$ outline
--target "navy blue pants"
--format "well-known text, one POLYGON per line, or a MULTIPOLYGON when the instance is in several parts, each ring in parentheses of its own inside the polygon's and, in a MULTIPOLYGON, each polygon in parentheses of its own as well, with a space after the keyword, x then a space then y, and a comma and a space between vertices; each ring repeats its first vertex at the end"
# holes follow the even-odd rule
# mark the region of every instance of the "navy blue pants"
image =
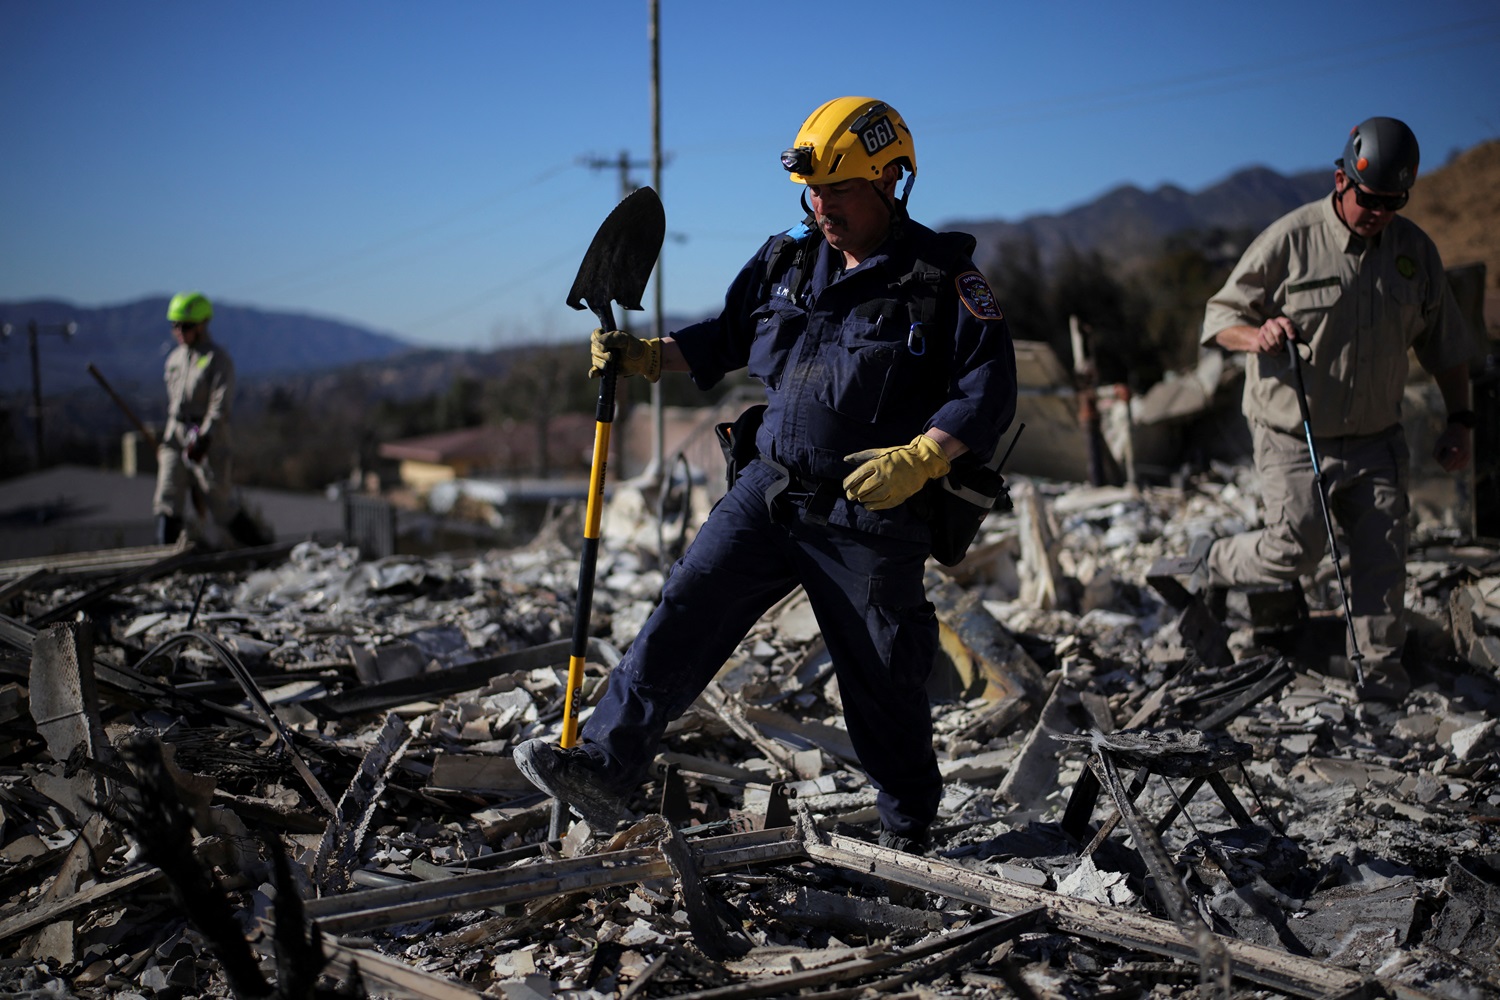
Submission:
POLYGON ((607 778, 623 793, 644 781, 666 727, 690 707, 751 628, 771 606, 802 584, 818 621, 836 672, 848 731, 862 767, 878 791, 878 811, 885 828, 905 834, 925 827, 934 819, 941 794, 941 780, 932 743, 931 709, 925 686, 936 653, 938 629, 933 606, 926 599, 922 576, 930 545, 829 524, 808 524, 798 501, 778 500, 790 516, 770 516, 764 494, 776 474, 762 463, 754 463, 716 507, 666 583, 663 599, 610 677, 607 690, 583 728, 582 743, 603 764, 607 778))

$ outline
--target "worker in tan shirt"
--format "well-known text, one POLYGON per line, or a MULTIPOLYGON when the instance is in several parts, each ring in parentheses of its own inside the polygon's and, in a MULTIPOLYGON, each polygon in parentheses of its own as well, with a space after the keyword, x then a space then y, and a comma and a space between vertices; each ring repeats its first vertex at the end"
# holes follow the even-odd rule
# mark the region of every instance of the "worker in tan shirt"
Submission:
POLYGON ((1473 428, 1468 368, 1475 346, 1464 326, 1434 243, 1417 225, 1399 215, 1417 175, 1420 148, 1412 131, 1397 119, 1376 116, 1353 128, 1335 168, 1333 195, 1302 207, 1273 223, 1248 248, 1222 289, 1208 301, 1202 341, 1248 354, 1243 408, 1252 429, 1255 466, 1262 481, 1263 528, 1212 542, 1205 556, 1211 583, 1222 587, 1293 581, 1312 572, 1327 552, 1328 532, 1319 501, 1288 348, 1300 349, 1311 433, 1321 462, 1329 510, 1346 540, 1339 548, 1350 557, 1349 598, 1353 615, 1349 653, 1364 655, 1363 699, 1395 700, 1411 687, 1400 658, 1405 639, 1404 608, 1408 538, 1408 450, 1400 420, 1410 349, 1439 385, 1449 421, 1435 448, 1435 459, 1448 471, 1460 471, 1470 462, 1473 428))
POLYGON ((167 357, 164 376, 168 397, 168 421, 158 451, 158 480, 153 504, 159 545, 176 543, 183 527, 187 497, 190 493, 201 499, 212 517, 240 546, 256 546, 268 542, 260 528, 236 502, 231 488, 232 444, 230 421, 234 388, 234 368, 228 353, 211 338, 208 325, 213 313, 210 301, 199 292, 183 292, 170 301, 167 315, 178 345, 167 357))

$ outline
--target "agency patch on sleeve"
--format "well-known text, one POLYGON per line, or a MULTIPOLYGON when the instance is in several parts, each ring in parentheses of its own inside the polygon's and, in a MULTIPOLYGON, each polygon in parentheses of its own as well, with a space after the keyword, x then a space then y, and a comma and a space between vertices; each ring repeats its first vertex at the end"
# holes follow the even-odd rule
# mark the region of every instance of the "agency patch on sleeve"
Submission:
POLYGON ((956 279, 956 287, 960 299, 968 310, 976 317, 982 320, 999 320, 1004 318, 995 296, 984 277, 978 271, 970 271, 959 275, 956 279))

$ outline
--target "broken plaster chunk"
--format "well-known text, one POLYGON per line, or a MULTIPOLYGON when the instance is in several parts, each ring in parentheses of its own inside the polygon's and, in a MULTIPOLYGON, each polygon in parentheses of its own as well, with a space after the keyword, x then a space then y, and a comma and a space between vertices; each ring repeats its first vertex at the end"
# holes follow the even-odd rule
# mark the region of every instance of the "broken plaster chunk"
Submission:
POLYGON ((1492 671, 1500 670, 1500 636, 1494 635, 1484 635, 1475 637, 1468 650, 1465 658, 1476 667, 1492 671))
POLYGON ((817 779, 823 772, 823 759, 821 750, 814 748, 807 750, 799 751, 793 754, 793 767, 799 778, 807 780, 817 779))
POLYGON ((553 982, 546 976, 538 974, 529 974, 517 980, 506 981, 499 984, 500 990, 506 1000, 548 1000, 554 995, 553 982))
POLYGON ((1010 881, 1039 888, 1046 888, 1050 881, 1048 874, 1029 865, 1007 862, 1001 862, 993 867, 997 874, 1010 881))
POLYGON ((1487 719, 1452 733, 1448 742, 1448 747, 1459 762, 1466 761, 1474 751, 1493 731, 1497 723, 1495 719, 1487 719))
POLYGON ((1303 734, 1294 734, 1283 737, 1281 741, 1282 749, 1291 754, 1298 757, 1304 756, 1312 750, 1317 741, 1316 734, 1301 733, 1303 734))
POLYGON ((132 638, 148 631, 156 625, 166 620, 170 615, 166 612, 156 612, 137 617, 127 626, 121 634, 122 638, 132 638))
POLYGON ((1061 894, 1104 905, 1130 905, 1137 897, 1128 887, 1126 873, 1098 870, 1091 855, 1084 858, 1077 868, 1058 883, 1057 891, 1061 894))
POLYGON ((1432 742, 1436 737, 1439 721, 1437 716, 1426 712, 1400 718, 1392 725, 1392 735, 1407 742, 1432 742))
POLYGON ((1425 805, 1432 803, 1443 791, 1441 783, 1432 773, 1424 771, 1418 775, 1412 793, 1419 802, 1425 805))
POLYGON ((634 947, 659 944, 666 940, 664 936, 655 930, 646 920, 638 918, 617 942, 627 947, 634 947))

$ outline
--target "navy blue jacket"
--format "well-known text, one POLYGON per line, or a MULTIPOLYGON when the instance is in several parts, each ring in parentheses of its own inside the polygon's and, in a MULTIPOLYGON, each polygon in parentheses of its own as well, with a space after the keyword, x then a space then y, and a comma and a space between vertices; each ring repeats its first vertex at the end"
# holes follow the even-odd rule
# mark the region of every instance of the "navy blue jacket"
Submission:
MULTIPOLYGON (((844 456, 864 449, 905 444, 934 425, 966 444, 975 462, 991 456, 1016 410, 1016 368, 1009 330, 971 259, 959 256, 932 230, 906 219, 898 237, 889 240, 857 268, 829 281, 844 256, 799 225, 787 235, 811 240, 815 249, 794 301, 780 259, 774 276, 767 273, 781 234, 768 240, 731 283, 721 315, 673 333, 699 388, 711 388, 729 372, 743 368, 766 385, 768 409, 756 441, 759 451, 807 478, 839 482, 855 468, 844 456), (919 263, 942 266, 943 278, 936 290, 936 316, 919 343, 913 341, 910 305, 918 294, 908 279, 919 263)), ((885 534, 915 537, 926 527, 914 523, 909 503, 878 513, 841 498, 828 520, 885 534)))

